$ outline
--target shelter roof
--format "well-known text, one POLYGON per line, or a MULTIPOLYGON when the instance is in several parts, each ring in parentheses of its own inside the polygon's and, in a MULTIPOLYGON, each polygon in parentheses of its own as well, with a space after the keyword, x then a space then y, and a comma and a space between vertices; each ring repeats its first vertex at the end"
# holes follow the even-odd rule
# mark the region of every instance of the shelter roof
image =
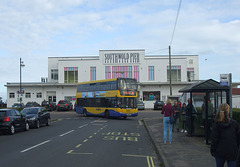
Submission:
POLYGON ((220 86, 220 83, 212 79, 208 79, 208 80, 199 81, 193 84, 179 90, 179 92, 198 92, 215 91, 224 91, 229 90, 229 87, 227 86, 220 86))

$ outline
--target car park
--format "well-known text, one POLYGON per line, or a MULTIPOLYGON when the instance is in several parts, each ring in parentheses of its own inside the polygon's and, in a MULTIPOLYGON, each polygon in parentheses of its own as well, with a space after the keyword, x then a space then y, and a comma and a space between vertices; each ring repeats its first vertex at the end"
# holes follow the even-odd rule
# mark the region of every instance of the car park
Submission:
POLYGON ((41 105, 36 102, 27 102, 26 106, 24 107, 41 107, 39 106, 41 105))
POLYGON ((138 100, 137 105, 138 110, 145 110, 145 103, 144 105, 143 101, 139 101, 138 100))
POLYGON ((32 127, 38 128, 42 125, 46 125, 49 126, 51 121, 50 114, 45 107, 31 107, 27 108, 24 108, 21 112, 21 114, 25 116, 31 128, 32 127))
POLYGON ((12 108, 24 108, 24 104, 22 103, 14 103, 12 106, 12 108))
POLYGON ((73 109, 73 105, 70 101, 66 100, 60 100, 57 105, 57 111, 63 111, 64 110, 69 111, 73 109))
POLYGON ((162 110, 165 105, 166 104, 162 101, 155 101, 154 106, 154 110, 162 110))
POLYGON ((27 120, 18 110, 14 109, 0 109, 0 131, 6 132, 12 135, 14 134, 16 130, 23 130, 28 131, 29 129, 29 124, 27 120))
POLYGON ((52 111, 56 110, 56 104, 54 102, 48 101, 43 101, 41 104, 42 107, 45 107, 48 111, 52 111))

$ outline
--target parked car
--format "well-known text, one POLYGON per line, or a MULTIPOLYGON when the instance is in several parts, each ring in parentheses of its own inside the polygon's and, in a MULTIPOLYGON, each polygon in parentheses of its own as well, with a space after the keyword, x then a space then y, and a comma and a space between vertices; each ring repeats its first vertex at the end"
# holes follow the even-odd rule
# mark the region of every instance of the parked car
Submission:
POLYGON ((28 131, 29 129, 29 124, 27 120, 18 110, 14 109, 0 109, 0 131, 8 132, 8 133, 12 135, 14 134, 16 130, 23 130, 28 131))
POLYGON ((36 102, 27 102, 26 106, 24 107, 41 107, 39 106, 41 105, 36 102))
POLYGON ((143 101, 139 101, 138 100, 137 105, 138 110, 145 110, 145 103, 144 105, 143 101))
POLYGON ((155 101, 154 106, 154 110, 162 110, 165 104, 163 101, 155 101))
POLYGON ((22 103, 14 103, 12 106, 12 108, 24 108, 24 104, 22 103))
POLYGON ((47 110, 52 111, 56 110, 56 104, 54 102, 48 101, 43 101, 41 105, 41 106, 46 108, 47 110))
POLYGON ((71 102, 67 100, 60 100, 57 105, 57 111, 60 111, 65 110, 69 111, 73 109, 73 106, 71 102))
POLYGON ((30 127, 33 127, 38 128, 42 125, 44 124, 45 125, 49 126, 51 121, 50 117, 50 113, 48 111, 45 107, 31 107, 27 108, 24 108, 21 112, 21 114, 25 116, 28 121, 30 127))

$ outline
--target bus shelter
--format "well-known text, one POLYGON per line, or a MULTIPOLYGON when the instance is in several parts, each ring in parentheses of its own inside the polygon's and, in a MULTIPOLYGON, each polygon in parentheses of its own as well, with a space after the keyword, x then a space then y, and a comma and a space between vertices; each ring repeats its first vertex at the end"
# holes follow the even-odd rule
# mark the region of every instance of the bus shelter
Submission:
POLYGON ((220 83, 212 79, 201 81, 200 81, 181 89, 178 91, 188 95, 188 98, 190 98, 192 102, 192 107, 196 108, 191 110, 191 116, 189 130, 190 128, 190 136, 204 136, 205 138, 206 144, 210 144, 211 131, 212 127, 212 123, 214 122, 214 118, 218 110, 218 106, 223 103, 228 103, 229 105, 230 100, 230 96, 229 92, 230 88, 229 86, 220 86, 220 83))

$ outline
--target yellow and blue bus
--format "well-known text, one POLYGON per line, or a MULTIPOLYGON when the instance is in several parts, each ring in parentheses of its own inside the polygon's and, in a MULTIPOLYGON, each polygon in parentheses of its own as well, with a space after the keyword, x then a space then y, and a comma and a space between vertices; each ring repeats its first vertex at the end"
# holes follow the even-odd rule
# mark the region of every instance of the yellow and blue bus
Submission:
POLYGON ((137 101, 138 94, 137 91, 137 82, 135 79, 127 78, 115 78, 113 79, 100 80, 96 81, 82 82, 77 84, 76 101, 76 113, 80 114, 84 114, 84 116, 92 115, 105 116, 106 118, 113 117, 122 117, 124 118, 138 116, 137 101))

